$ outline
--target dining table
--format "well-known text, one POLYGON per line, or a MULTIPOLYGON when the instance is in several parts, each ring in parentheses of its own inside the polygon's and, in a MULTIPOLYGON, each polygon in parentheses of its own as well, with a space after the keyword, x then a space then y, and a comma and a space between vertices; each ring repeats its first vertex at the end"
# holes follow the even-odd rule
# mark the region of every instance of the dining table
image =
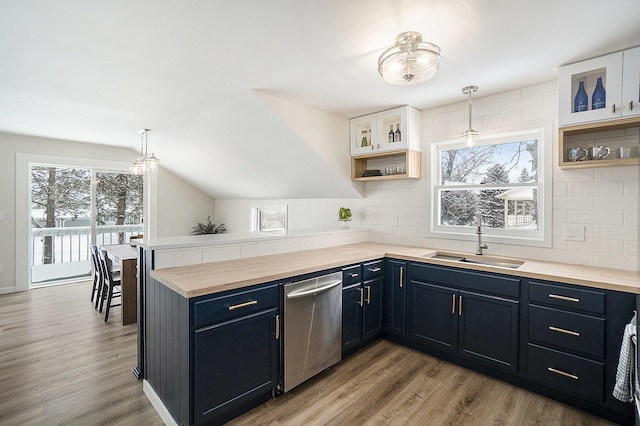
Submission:
POLYGON ((137 322, 137 253, 136 249, 128 244, 118 244, 114 245, 104 245, 100 247, 112 260, 120 266, 121 286, 121 309, 122 325, 132 324, 137 322))

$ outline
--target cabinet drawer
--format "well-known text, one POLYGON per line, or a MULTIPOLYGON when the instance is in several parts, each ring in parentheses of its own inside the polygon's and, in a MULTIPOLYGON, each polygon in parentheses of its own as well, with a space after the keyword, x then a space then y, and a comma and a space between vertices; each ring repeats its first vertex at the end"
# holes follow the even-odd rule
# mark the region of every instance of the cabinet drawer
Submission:
POLYGON ((605 309, 605 293, 593 290, 588 290, 577 287, 548 284, 534 281, 530 281, 529 288, 529 300, 539 302, 550 305, 575 309, 596 313, 603 314, 605 309))
POLYGON ((194 328, 198 328, 203 326, 220 322, 279 306, 279 293, 277 284, 246 290, 233 291, 235 292, 217 297, 208 297, 194 302, 194 328))
POLYGON ((351 266, 342 268, 342 274, 343 286, 347 286, 356 283, 361 282, 362 280, 361 266, 359 264, 351 266))
POLYGON ((516 298, 520 296, 520 278, 503 276, 477 272, 422 264, 418 263, 411 263, 411 279, 417 281, 443 284, 460 288, 480 291, 483 293, 488 293, 516 298))
POLYGON ((603 382, 604 378, 604 363, 594 361, 530 344, 528 350, 528 374, 531 379, 544 383, 558 389, 576 394, 602 403, 604 388, 603 382))
POLYGON ((549 344, 601 358, 604 357, 605 319, 539 306, 529 305, 529 339, 549 344))
POLYGON ((375 261, 369 262, 363 264, 363 280, 369 280, 383 275, 384 271, 383 266, 383 260, 379 260, 375 261))

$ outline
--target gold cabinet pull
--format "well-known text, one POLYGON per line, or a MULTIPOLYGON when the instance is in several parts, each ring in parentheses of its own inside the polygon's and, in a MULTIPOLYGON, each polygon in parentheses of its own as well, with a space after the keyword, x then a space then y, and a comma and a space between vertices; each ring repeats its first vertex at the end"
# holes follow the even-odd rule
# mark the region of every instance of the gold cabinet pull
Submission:
POLYGON ((230 306, 228 308, 229 311, 231 311, 242 308, 247 307, 252 305, 256 305, 258 303, 257 300, 253 300, 248 302, 247 302, 236 305, 230 306))
POLYGON ((462 296, 459 296, 458 311, 458 315, 461 316, 462 314, 462 296))
POLYGON ((614 104, 612 104, 611 113, 614 114, 616 113, 616 105, 614 104))
POLYGON ((580 302, 580 299, 571 297, 554 294, 549 294, 548 297, 550 298, 573 302, 578 303, 580 302))
POLYGON ((359 289, 360 295, 359 305, 362 306, 364 305, 364 289, 361 288, 359 289))
POLYGON ((561 375, 565 377, 571 378, 577 380, 579 379, 579 377, 575 375, 550 367, 548 367, 547 370, 554 373, 561 375))
POLYGON ((552 326, 548 326, 549 330, 566 334, 578 337, 580 336, 580 333, 578 332, 573 331, 557 327, 552 326))
POLYGON ((455 305, 456 295, 454 294, 452 294, 452 314, 455 314, 455 305))
POLYGON ((631 101, 629 101, 629 111, 633 111, 633 100, 631 101))
POLYGON ((379 267, 375 267, 373 268, 369 268, 369 271, 372 272, 378 272, 382 269, 379 267))
POLYGON ((275 328, 276 326, 275 333, 275 339, 278 340, 279 340, 280 334, 280 316, 278 315, 276 315, 275 320, 275 328))
POLYGON ((369 286, 364 287, 367 289, 367 296, 366 300, 367 304, 370 304, 371 298, 371 287, 369 286))
POLYGON ((401 289, 403 286, 403 276, 404 268, 402 267, 400 267, 400 280, 399 285, 401 289))

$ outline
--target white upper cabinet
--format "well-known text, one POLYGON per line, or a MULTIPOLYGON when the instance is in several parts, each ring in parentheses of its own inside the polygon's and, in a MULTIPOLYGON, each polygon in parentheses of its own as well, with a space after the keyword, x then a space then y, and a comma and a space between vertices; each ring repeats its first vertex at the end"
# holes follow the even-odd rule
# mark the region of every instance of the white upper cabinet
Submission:
POLYGON ((564 66, 559 68, 559 87, 558 91, 559 119, 560 127, 620 118, 626 116, 640 115, 640 108, 638 104, 640 96, 640 48, 635 48, 623 52, 619 52, 564 66), (605 101, 601 103, 598 94, 604 92, 605 101))
POLYGON ((350 152, 352 156, 364 155, 379 152, 407 149, 421 151, 420 130, 421 114, 419 110, 409 106, 404 106, 356 118, 350 119, 350 152))
POLYGON ((622 99, 621 108, 622 112, 622 116, 636 116, 640 115, 640 46, 624 52, 623 61, 623 76, 622 99))

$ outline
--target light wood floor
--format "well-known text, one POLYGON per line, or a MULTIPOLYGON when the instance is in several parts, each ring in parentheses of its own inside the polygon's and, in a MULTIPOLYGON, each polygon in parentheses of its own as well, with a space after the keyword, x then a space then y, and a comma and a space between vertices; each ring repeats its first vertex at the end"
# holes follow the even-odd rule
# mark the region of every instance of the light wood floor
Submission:
MULTIPOLYGON (((154 425, 163 424, 143 393, 141 383, 130 373, 136 362, 136 325, 120 326, 120 308, 114 309, 107 325, 89 302, 89 283, 79 283, 0 296, 0 425, 154 425)), ((539 396, 387 341, 381 340, 306 383, 234 420, 231 425, 528 425, 610 425, 605 421, 539 396)))

